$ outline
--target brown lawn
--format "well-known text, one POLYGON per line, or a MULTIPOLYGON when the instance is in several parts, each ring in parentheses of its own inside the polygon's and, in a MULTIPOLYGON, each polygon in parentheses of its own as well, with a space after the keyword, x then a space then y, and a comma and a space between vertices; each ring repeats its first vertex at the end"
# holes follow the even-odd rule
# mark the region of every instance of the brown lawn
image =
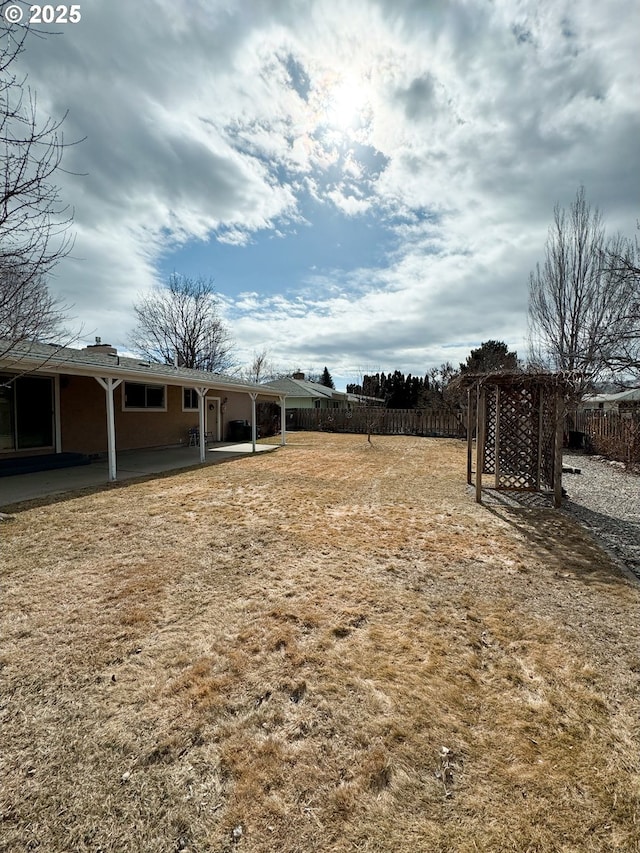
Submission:
POLYGON ((23 510, 2 527, 0 851, 62 853, 325 851, 639 851, 640 588, 624 578, 573 522, 551 510, 513 510, 476 505, 465 486, 465 447, 457 441, 378 437, 371 448, 362 436, 297 433, 279 451, 23 510))

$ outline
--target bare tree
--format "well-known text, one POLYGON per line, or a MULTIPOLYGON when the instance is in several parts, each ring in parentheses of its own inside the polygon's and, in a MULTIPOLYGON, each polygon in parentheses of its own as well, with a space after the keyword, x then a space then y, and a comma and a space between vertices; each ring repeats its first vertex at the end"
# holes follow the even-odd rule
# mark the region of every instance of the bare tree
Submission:
POLYGON ((252 360, 249 366, 240 371, 240 377, 244 380, 256 384, 273 380, 281 377, 282 372, 278 372, 271 361, 269 354, 265 347, 259 352, 254 352, 252 360))
POLYGON ((367 436, 368 446, 374 446, 370 436, 378 431, 386 416, 386 408, 383 401, 376 400, 371 392, 371 379, 382 372, 380 369, 362 368, 358 373, 357 382, 347 387, 347 392, 352 393, 358 397, 358 414, 367 436))
POLYGON ((66 316, 66 307, 57 299, 51 295, 43 277, 32 277, 26 282, 6 268, 0 268, 0 338, 4 342, 0 347, 0 354, 16 344, 25 341, 40 341, 53 339, 64 333, 62 329, 66 316))
POLYGON ((23 51, 28 29, 2 23, 0 27, 0 336, 4 338, 2 348, 5 353, 17 343, 29 339, 44 339, 58 334, 68 308, 50 294, 45 277, 72 249, 73 239, 69 232, 73 216, 69 207, 61 202, 56 179, 66 147, 61 128, 66 116, 57 121, 49 117, 41 120, 38 114, 36 95, 13 70, 14 62, 23 51))
POLYGON ((451 363, 447 361, 429 371, 428 376, 429 382, 419 401, 419 407, 439 410, 458 411, 462 398, 462 394, 454 381, 459 373, 451 363))
POLYGON ((140 297, 134 308, 137 324, 130 337, 131 347, 150 360, 171 363, 177 358, 177 365, 214 372, 224 372, 233 366, 233 343, 228 330, 221 318, 212 280, 201 277, 192 278, 173 273, 169 278, 167 285, 157 285, 151 293, 140 297))
POLYGON ((621 279, 621 284, 628 296, 628 300, 626 312, 619 327, 610 330, 603 353, 603 360, 613 374, 637 378, 640 374, 640 248, 637 237, 634 242, 630 241, 624 242, 617 252, 610 250, 603 259, 603 265, 607 272, 621 279))
POLYGON ((628 308, 631 290, 628 279, 615 273, 613 269, 602 264, 602 258, 608 255, 617 256, 625 244, 621 237, 607 238, 599 210, 586 202, 584 188, 580 188, 568 212, 557 204, 554 209, 554 221, 549 230, 543 266, 538 265, 530 277, 529 308, 529 345, 531 362, 541 367, 581 372, 583 379, 578 383, 577 392, 582 393, 589 383, 600 377, 606 369, 614 341, 614 332, 621 330, 628 321, 628 308))

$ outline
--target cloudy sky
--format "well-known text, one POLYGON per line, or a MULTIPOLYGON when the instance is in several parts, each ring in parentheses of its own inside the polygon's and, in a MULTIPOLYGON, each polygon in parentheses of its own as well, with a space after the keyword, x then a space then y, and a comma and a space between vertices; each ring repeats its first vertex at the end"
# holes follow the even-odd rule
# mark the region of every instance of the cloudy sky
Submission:
POLYGON ((600 207, 610 228, 632 236, 640 211, 639 81, 640 6, 627 0, 454 0, 90 0, 84 0, 81 23, 60 25, 46 39, 31 37, 19 64, 37 95, 41 115, 64 116, 65 140, 85 140, 68 150, 59 180, 62 198, 75 209, 75 252, 59 266, 50 287, 72 305, 90 343, 95 335, 126 351, 134 298, 173 272, 213 277, 243 364, 264 347, 283 369, 329 368, 339 388, 364 371, 397 369, 420 374, 444 360, 459 361, 484 339, 503 339, 524 355, 528 276, 543 250, 555 202, 568 206, 582 184, 590 201, 600 207))

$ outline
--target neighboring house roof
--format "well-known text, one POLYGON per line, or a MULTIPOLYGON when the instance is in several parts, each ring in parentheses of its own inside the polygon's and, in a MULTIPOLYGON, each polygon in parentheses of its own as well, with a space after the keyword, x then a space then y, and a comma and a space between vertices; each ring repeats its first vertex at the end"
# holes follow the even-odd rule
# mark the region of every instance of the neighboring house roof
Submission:
POLYGON ((152 381, 188 387, 205 386, 209 385, 238 391, 253 392, 272 397, 283 396, 283 391, 240 380, 221 374, 164 364, 148 362, 140 359, 93 351, 89 348, 77 349, 33 342, 27 342, 5 347, 0 340, 0 369, 20 372, 26 370, 33 371, 95 376, 109 376, 134 381, 152 381))
POLYGON ((348 396, 343 392, 338 392, 333 389, 318 383, 302 380, 290 378, 286 378, 264 383, 263 387, 271 388, 292 397, 324 398, 328 399, 348 396))
POLYGON ((636 388, 634 389, 630 389, 620 392, 616 394, 609 395, 609 399, 617 402, 640 401, 640 388, 636 388))
POLYGON ((610 403, 631 402, 640 401, 640 388, 632 388, 621 392, 606 394, 599 394, 583 398, 582 405, 595 404, 610 402, 610 403))
POLYGON ((371 397, 335 390, 319 383, 293 378, 285 378, 264 383, 263 387, 268 387, 285 394, 291 398, 304 398, 341 400, 353 403, 371 403, 384 404, 384 400, 379 398, 371 397))

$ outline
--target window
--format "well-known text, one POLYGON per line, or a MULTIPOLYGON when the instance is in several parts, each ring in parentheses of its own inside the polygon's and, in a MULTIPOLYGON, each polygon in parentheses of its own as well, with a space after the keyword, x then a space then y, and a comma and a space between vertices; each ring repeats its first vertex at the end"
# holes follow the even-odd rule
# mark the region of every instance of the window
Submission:
POLYGON ((315 408, 317 408, 319 409, 321 405, 321 401, 317 399, 314 402, 315 408))
POLYGON ((190 388, 183 388, 183 411, 199 410, 197 390, 190 388))
POLYGON ((150 385, 138 383, 124 382, 124 396, 123 409, 143 409, 166 410, 165 395, 165 385, 150 385))

